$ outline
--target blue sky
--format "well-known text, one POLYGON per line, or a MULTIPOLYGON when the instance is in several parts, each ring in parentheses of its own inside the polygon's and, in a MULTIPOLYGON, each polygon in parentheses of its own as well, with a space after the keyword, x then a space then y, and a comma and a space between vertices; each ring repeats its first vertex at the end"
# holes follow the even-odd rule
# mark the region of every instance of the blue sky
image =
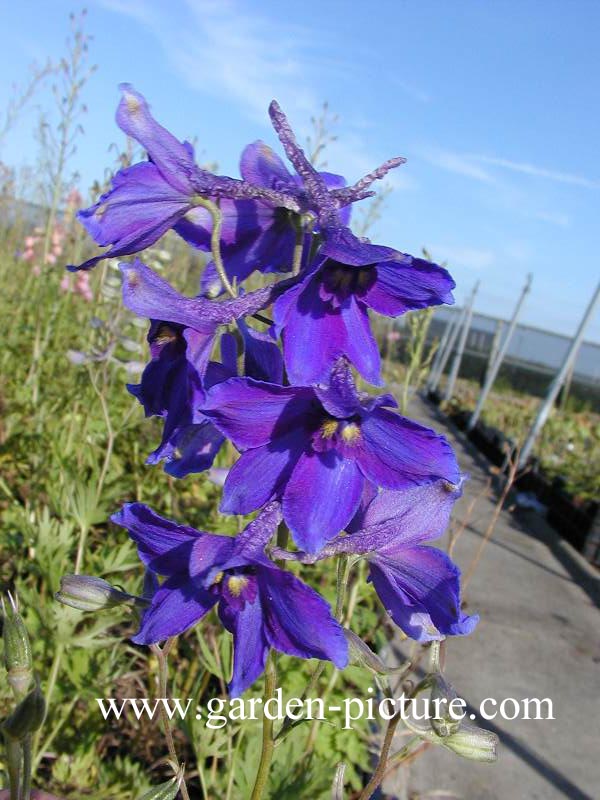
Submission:
MULTIPOLYGON (((277 145, 265 111, 271 98, 278 98, 302 139, 310 130, 309 120, 326 99, 340 118, 337 142, 328 150, 328 168, 354 180, 391 155, 404 155, 409 161, 392 175, 393 193, 371 235, 374 240, 414 254, 425 244, 439 261, 446 260, 458 284, 457 299, 460 303, 476 280, 482 281, 476 308, 487 313, 509 316, 528 271, 534 273, 533 286, 521 320, 571 335, 600 277, 597 237, 600 202, 600 54, 600 4, 591 0, 505 0, 496 3, 479 0, 384 0, 370 4, 333 0, 304 0, 298 3, 240 0, 97 0, 87 3, 92 61, 99 65, 86 90, 85 134, 74 160, 85 186, 112 162, 109 144, 123 141, 114 121, 119 82, 129 81, 147 96, 158 119, 181 138, 196 138, 201 159, 218 160, 220 171, 237 174, 237 159, 245 143, 258 138, 277 145)), ((69 11, 78 8, 73 2, 30 0, 17 4, 0 0, 0 108, 5 107, 13 82, 23 82, 30 62, 62 55, 69 11)), ((35 109, 29 109, 6 142, 0 157, 9 163, 35 163, 35 109)), ((585 338, 600 341, 600 315, 598 311, 585 338)))

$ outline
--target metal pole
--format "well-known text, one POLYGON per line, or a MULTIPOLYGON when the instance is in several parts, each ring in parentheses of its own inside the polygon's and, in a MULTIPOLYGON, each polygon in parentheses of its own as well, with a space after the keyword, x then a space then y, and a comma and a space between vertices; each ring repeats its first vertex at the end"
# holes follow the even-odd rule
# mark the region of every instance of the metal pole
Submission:
POLYGON ((479 280, 473 288, 465 310, 465 315, 461 334, 451 367, 444 395, 443 402, 448 402, 452 396, 455 384, 459 371, 467 338, 471 323, 474 302, 479 286, 479 280))
POLYGON ((535 442, 547 419, 562 385, 571 367, 575 362, 585 329, 592 316, 597 301, 600 296, 600 282, 593 295, 568 349, 561 367, 551 383, 546 396, 541 403, 536 417, 527 436, 525 443, 520 453, 519 467, 525 466, 533 449, 535 442))
POLYGON ((526 296, 530 290, 532 281, 532 275, 528 274, 527 279, 515 308, 504 339, 496 357, 487 375, 475 408, 471 416, 467 425, 467 430, 472 430, 475 426, 480 416, 489 393, 494 383, 509 346, 511 340, 514 333, 523 303, 526 296))
POLYGON ((460 311, 452 310, 449 315, 444 331, 439 343, 430 371, 426 386, 426 391, 431 391, 435 386, 437 373, 449 340, 450 336, 456 325, 457 320, 460 315, 460 311))
POLYGON ((449 358, 454 348, 458 335, 460 331, 461 325, 466 313, 466 304, 460 311, 456 313, 451 332, 445 349, 440 359, 431 387, 431 391, 435 391, 437 388, 449 358))
POLYGON ((498 354, 504 331, 504 321, 498 319, 492 340, 489 353, 488 360, 482 382, 480 384, 482 388, 485 384, 492 370, 498 354))

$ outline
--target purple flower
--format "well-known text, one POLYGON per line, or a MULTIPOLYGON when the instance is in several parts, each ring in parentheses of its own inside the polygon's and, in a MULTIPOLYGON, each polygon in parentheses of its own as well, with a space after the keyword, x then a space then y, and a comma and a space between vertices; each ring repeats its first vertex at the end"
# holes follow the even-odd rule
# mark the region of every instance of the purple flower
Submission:
MULTIPOLYGON (((373 181, 383 178, 389 170, 405 162, 403 158, 391 159, 352 187, 347 187, 345 179, 341 176, 316 170, 298 144, 286 118, 278 104, 273 100, 269 109, 273 125, 296 172, 290 173, 278 155, 261 140, 247 146, 241 155, 240 172, 245 183, 254 187, 259 187, 269 193, 269 198, 279 196, 294 200, 296 209, 275 202, 223 200, 220 205, 223 218, 221 237, 222 256, 228 275, 242 281, 254 270, 284 272, 291 270, 295 245, 302 222, 302 214, 312 218, 312 229, 316 234, 324 224, 346 225, 349 221, 351 203, 374 194, 367 190, 373 181)), ((206 209, 194 208, 174 228, 189 243, 204 250, 210 250, 210 233, 212 229, 212 219, 206 209)), ((312 234, 306 234, 304 249, 308 255, 312 234)), ((212 274, 211 264, 207 271, 212 274)))
POLYGON ((359 239, 347 228, 338 227, 326 231, 324 241, 315 260, 302 281, 280 298, 275 305, 274 314, 278 330, 283 333, 285 363, 290 381, 304 385, 326 380, 333 363, 341 356, 346 356, 366 380, 377 385, 381 383, 379 350, 370 327, 368 309, 394 318, 407 311, 444 303, 454 303, 451 291, 455 285, 447 271, 436 264, 401 253, 390 248, 374 245, 359 239))
POLYGON ((161 517, 143 504, 127 504, 111 519, 126 529, 137 545, 140 557, 149 570, 167 578, 153 596, 150 607, 144 612, 140 629, 132 641, 142 644, 155 643, 179 634, 196 624, 217 603, 220 620, 234 638, 233 674, 229 689, 231 696, 239 696, 262 674, 269 648, 294 656, 331 660, 339 668, 345 667, 348 659, 346 642, 341 626, 331 615, 329 607, 320 595, 290 573, 280 569, 265 556, 264 549, 282 519, 278 504, 270 504, 237 538, 201 532, 161 517))
MULTIPOLYGON (((314 559, 301 553, 286 554, 296 560, 311 562, 343 553, 365 555, 369 562, 370 578, 381 601, 396 624, 411 638, 424 642, 450 635, 468 635, 478 623, 478 616, 463 614, 460 604, 460 571, 447 555, 436 547, 424 546, 422 542, 440 537, 446 529, 454 503, 462 493, 459 485, 441 481, 396 491, 384 489, 379 493, 369 486, 357 514, 348 527, 351 535, 341 536, 325 547, 314 559)), ((273 556, 287 555, 274 549, 273 556)))
POLYGON ((453 483, 458 482, 459 470, 452 449, 443 437, 385 408, 396 404, 390 395, 373 398, 359 398, 347 364, 341 359, 335 366, 329 387, 284 387, 248 379, 234 378, 214 386, 208 393, 203 412, 225 436, 231 439, 242 453, 226 479, 221 509, 224 513, 247 514, 275 498, 281 498, 284 517, 298 546, 313 554, 348 524, 358 508, 365 482, 394 489, 430 482, 442 478, 453 483))
MULTIPOLYGON (((201 297, 187 298, 180 295, 166 282, 141 262, 120 265, 124 275, 123 294, 124 304, 132 311, 152 319, 148 338, 152 359, 143 372, 140 384, 128 386, 129 391, 141 402, 147 416, 162 416, 165 421, 161 445, 148 457, 148 463, 166 462, 165 471, 176 477, 209 469, 225 439, 201 412, 206 390, 215 384, 237 374, 237 350, 232 336, 221 336, 222 363, 208 362, 219 326, 262 308, 283 288, 272 286, 235 300, 213 301, 201 297)), ((280 352, 271 337, 249 328, 246 323, 239 319, 245 345, 245 367, 247 373, 261 379, 281 381, 283 368, 280 352)))
MULTIPOLYGON (((264 272, 289 272, 292 268, 294 253, 298 232, 302 223, 300 214, 285 207, 259 201, 245 201, 223 199, 220 204, 223 221, 221 231, 221 254, 228 277, 242 283, 255 269, 264 272)), ((289 173, 282 161, 267 145, 260 141, 246 146, 241 158, 240 169, 243 180, 251 185, 274 191, 295 199, 299 207, 308 210, 310 203, 299 176, 289 173)), ((196 207, 174 226, 175 230, 185 241, 204 251, 211 251, 212 217, 206 208, 196 207)), ((340 187, 346 185, 343 177, 319 172, 328 186, 340 187)), ((213 263, 209 261, 205 273, 216 285, 220 286, 213 263)), ((345 220, 349 220, 349 206, 342 215, 345 220)), ((306 247, 308 253, 309 236, 306 247)))
POLYGON ((284 207, 298 208, 294 200, 272 191, 251 186, 245 182, 213 174, 195 165, 193 149, 188 142, 182 143, 154 120, 144 97, 127 84, 121 84, 123 97, 117 109, 116 120, 123 131, 142 145, 147 152, 150 160, 119 171, 113 178, 112 188, 93 206, 78 213, 78 218, 99 246, 109 246, 109 250, 70 270, 90 269, 103 258, 116 257, 137 253, 153 244, 197 205, 196 198, 234 198, 244 201, 259 196, 284 207))
MULTIPOLYGON (((382 178, 391 170, 406 162, 401 156, 390 159, 349 188, 340 184, 340 177, 326 173, 319 173, 311 163, 298 143, 285 115, 277 102, 273 100, 269 108, 269 112, 273 126, 283 146, 286 156, 295 168, 302 189, 296 194, 299 204, 301 213, 310 213, 316 217, 319 227, 339 224, 344 218, 340 219, 340 211, 350 204, 375 194, 368 190, 373 182, 382 178)), ((275 170, 270 167, 274 163, 267 153, 266 161, 259 163, 252 173, 254 181, 260 181, 261 173, 271 178, 275 170)), ((284 178, 285 168, 279 161, 276 165, 275 185, 271 188, 280 188, 276 180, 284 178)))

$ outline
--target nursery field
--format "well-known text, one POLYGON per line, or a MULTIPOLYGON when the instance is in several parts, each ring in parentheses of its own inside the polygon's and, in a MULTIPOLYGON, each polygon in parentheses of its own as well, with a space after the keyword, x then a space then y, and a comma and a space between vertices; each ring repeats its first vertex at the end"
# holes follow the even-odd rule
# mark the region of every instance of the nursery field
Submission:
MULTIPOLYGON (((597 500, 600 496, 600 414, 581 408, 581 404, 567 399, 565 405, 555 408, 543 429, 536 444, 535 457, 543 471, 550 479, 559 478, 564 482, 565 490, 583 500, 597 500)), ((515 392, 508 385, 504 389, 491 392, 482 415, 482 423, 500 430, 518 446, 522 443, 532 423, 540 402, 539 398, 515 392)), ((479 385, 471 381, 459 380, 449 411, 473 411, 480 389, 479 385)))

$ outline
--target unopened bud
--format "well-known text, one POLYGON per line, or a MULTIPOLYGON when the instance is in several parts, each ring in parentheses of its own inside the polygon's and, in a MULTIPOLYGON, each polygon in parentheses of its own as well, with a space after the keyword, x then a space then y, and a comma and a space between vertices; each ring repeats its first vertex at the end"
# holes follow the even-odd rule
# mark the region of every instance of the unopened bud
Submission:
POLYGON ((13 692, 18 699, 25 695, 33 678, 31 648, 29 638, 23 619, 18 610, 18 602, 9 593, 9 609, 2 600, 3 618, 4 659, 8 675, 8 680, 13 692))
POLYGON ((55 599, 66 605, 82 611, 97 611, 111 608, 123 604, 132 602, 138 605, 147 605, 146 601, 117 589, 103 579, 92 576, 76 575, 67 575, 62 577, 59 591, 55 594, 55 599))
POLYGON ((432 687, 430 695, 430 705, 433 709, 435 715, 430 718, 430 724, 439 737, 447 737, 457 732, 461 725, 462 717, 458 718, 451 713, 451 704, 458 696, 455 690, 445 679, 442 674, 437 674, 432 677, 432 687))
POLYGON ((44 720, 45 714, 45 699, 38 685, 18 704, 14 711, 4 722, 2 727, 6 735, 15 741, 20 741, 40 728, 44 720))
POLYGON ((464 758, 490 764, 497 759, 498 738, 495 734, 465 722, 463 722, 457 732, 440 740, 440 744, 464 758))
POLYGON ((376 653, 372 651, 366 643, 352 631, 345 628, 344 633, 348 644, 349 660, 349 664, 367 668, 379 675, 388 675, 401 674, 407 671, 405 666, 393 667, 388 667, 376 653))

